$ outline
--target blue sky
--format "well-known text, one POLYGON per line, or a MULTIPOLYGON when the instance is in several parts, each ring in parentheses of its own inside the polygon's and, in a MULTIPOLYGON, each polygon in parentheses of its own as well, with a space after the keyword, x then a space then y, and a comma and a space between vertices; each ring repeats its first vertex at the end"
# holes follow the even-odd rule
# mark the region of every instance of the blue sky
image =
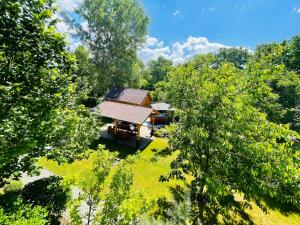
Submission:
MULTIPOLYGON (((291 38, 293 35, 300 34, 300 0, 140 0, 151 20, 149 27, 149 33, 145 44, 141 46, 138 52, 139 56, 145 63, 160 56, 170 59, 175 63, 179 63, 183 62, 196 54, 211 52, 215 52, 222 47, 238 46, 254 50, 258 44, 267 43, 274 41, 281 42, 282 40, 291 38)), ((57 0, 62 9, 70 13, 83 0, 57 0)), ((59 30, 63 32, 67 32, 67 26, 63 23, 59 23, 59 30)), ((76 47, 80 43, 78 41, 70 40, 72 48, 76 47)))
POLYGON ((297 9, 300 8, 300 0, 142 0, 147 12, 151 16, 151 21, 149 31, 150 36, 156 37, 168 44, 178 41, 184 41, 188 36, 201 37, 206 37, 211 41, 233 46, 244 46, 254 49, 257 44, 274 41, 280 41, 287 39, 296 34, 300 34, 300 10, 297 14, 297 9))

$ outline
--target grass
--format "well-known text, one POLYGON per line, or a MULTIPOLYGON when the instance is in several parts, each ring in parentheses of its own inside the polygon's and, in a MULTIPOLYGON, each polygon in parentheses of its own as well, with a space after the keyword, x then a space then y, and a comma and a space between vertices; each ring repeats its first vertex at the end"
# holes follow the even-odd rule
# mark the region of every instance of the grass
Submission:
MULTIPOLYGON (((156 139, 148 145, 144 150, 140 152, 140 158, 132 166, 134 177, 133 191, 142 193, 148 201, 149 200, 156 199, 160 197, 165 197, 169 198, 171 195, 168 187, 179 183, 177 181, 173 181, 166 183, 159 182, 159 177, 164 174, 168 173, 170 169, 170 164, 176 156, 176 153, 172 153, 168 151, 168 143, 166 139, 156 139)), ((71 164, 58 165, 56 162, 49 160, 43 158, 39 160, 38 164, 44 167, 58 175, 64 177, 78 176, 83 179, 91 179, 91 170, 96 156, 95 152, 90 155, 89 159, 85 159, 80 161, 76 161, 71 164)), ((270 210, 268 214, 265 214, 260 208, 253 204, 253 208, 245 211, 251 216, 251 218, 256 225, 296 225, 300 224, 300 215, 295 213, 288 214, 284 214, 276 210, 270 210)), ((91 148, 96 149, 97 144, 105 144, 107 149, 110 151, 117 151, 119 154, 119 158, 123 159, 130 155, 136 154, 136 149, 120 145, 109 141, 101 140, 92 144, 91 148)))
MULTIPOLYGON (((148 201, 161 197, 170 197, 169 187, 179 183, 180 182, 174 181, 167 183, 159 182, 160 176, 169 172, 171 161, 177 156, 174 154, 167 153, 168 144, 166 139, 157 139, 152 142, 140 153, 140 158, 131 166, 134 177, 133 191, 137 193, 142 193, 148 201), (157 156, 157 160, 152 160, 153 156, 157 156), (164 155, 164 157, 160 156, 164 155)), ((43 158, 42 157, 37 164, 51 171, 56 174, 65 178, 76 176, 86 180, 90 180, 92 176, 93 163, 96 157, 96 152, 93 152, 88 159, 84 159, 70 164, 66 164, 58 165, 57 162, 43 158)), ((96 149, 97 144, 104 144, 109 151, 117 151, 119 154, 119 158, 124 159, 126 156, 136 154, 137 150, 133 148, 125 146, 122 146, 113 142, 105 140, 101 140, 92 144, 91 148, 96 149)))
POLYGON ((259 207, 254 204, 252 204, 253 208, 250 210, 246 210, 246 212, 250 214, 254 224, 261 225, 299 225, 300 223, 300 215, 296 213, 284 214, 277 210, 270 210, 268 214, 265 214, 259 207))

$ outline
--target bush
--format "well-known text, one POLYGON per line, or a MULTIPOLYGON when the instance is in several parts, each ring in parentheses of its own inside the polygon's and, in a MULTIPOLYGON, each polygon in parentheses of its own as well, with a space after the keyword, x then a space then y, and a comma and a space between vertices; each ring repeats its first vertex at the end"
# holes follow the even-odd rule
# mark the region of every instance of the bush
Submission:
POLYGON ((5 194, 13 192, 17 192, 21 191, 23 187, 23 183, 20 181, 14 180, 9 181, 10 183, 5 186, 3 190, 5 194))
POLYGON ((167 129, 165 128, 162 128, 155 130, 154 135, 156 137, 168 137, 169 134, 167 129))
POLYGON ((31 225, 44 225, 48 224, 47 217, 47 211, 41 207, 39 206, 34 206, 26 204, 24 204, 20 198, 18 198, 11 204, 9 209, 5 208, 5 209, 0 207, 0 224, 3 225, 26 225, 24 224, 31 225))
POLYGON ((59 219, 61 218, 61 214, 66 208, 66 204, 70 197, 69 192, 70 194, 70 188, 64 188, 61 183, 62 178, 57 176, 52 176, 50 177, 41 179, 33 182, 26 185, 22 191, 22 197, 25 203, 42 206, 47 209, 48 213, 48 219, 51 224, 60 224, 59 219))

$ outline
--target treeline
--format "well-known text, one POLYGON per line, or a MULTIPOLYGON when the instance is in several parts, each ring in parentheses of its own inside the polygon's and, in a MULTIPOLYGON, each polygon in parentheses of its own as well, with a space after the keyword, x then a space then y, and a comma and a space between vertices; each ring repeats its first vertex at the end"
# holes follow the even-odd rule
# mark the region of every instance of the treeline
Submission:
MULTIPOLYGON (((265 61, 265 64, 256 70, 261 70, 265 69, 266 72, 265 81, 272 90, 274 97, 272 100, 272 106, 266 111, 270 120, 277 123, 288 124, 296 131, 300 132, 300 111, 299 84, 300 70, 299 66, 300 62, 300 36, 293 36, 290 40, 279 43, 263 44, 258 46, 254 52, 243 48, 224 48, 212 55, 213 58, 212 67, 216 68, 225 63, 229 63, 239 69, 241 76, 246 76, 245 71, 251 67, 256 62, 265 61), (269 67, 270 71, 266 71, 269 67)), ((145 65, 138 59, 131 65, 131 69, 126 79, 122 81, 116 82, 104 83, 100 67, 97 67, 93 61, 93 53, 83 46, 80 46, 76 49, 75 54, 78 64, 78 74, 82 79, 82 83, 90 88, 89 96, 96 99, 107 93, 108 89, 115 86, 120 87, 143 88, 151 91, 155 101, 167 101, 167 94, 164 90, 167 80, 167 74, 179 66, 173 64, 170 60, 160 57, 155 60, 150 61, 145 65)), ((265 108, 271 102, 265 102, 265 108)), ((97 103, 94 99, 93 104, 97 103)))

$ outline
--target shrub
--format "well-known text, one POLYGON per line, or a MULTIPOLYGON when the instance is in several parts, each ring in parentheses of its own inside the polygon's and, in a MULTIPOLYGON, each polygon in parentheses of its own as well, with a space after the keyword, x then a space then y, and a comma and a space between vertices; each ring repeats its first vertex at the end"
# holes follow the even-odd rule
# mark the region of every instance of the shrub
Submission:
POLYGON ((47 219, 47 211, 43 208, 40 206, 33 206, 28 204, 24 204, 20 198, 17 199, 11 204, 9 209, 0 207, 0 224, 3 225, 35 225, 44 225, 48 224, 47 219))
POLYGON ((154 136, 157 137, 168 137, 169 133, 168 135, 168 130, 165 128, 159 128, 161 129, 157 129, 154 133, 154 136))
POLYGON ((23 183, 22 182, 18 180, 19 181, 15 180, 12 180, 8 182, 10 183, 6 185, 3 190, 5 194, 12 192, 17 192, 21 191, 23 187, 23 183))
POLYGON ((33 182, 26 185, 22 191, 22 197, 25 203, 28 203, 34 205, 38 205, 46 208, 49 214, 47 219, 53 224, 60 224, 59 219, 61 218, 61 214, 66 208, 66 204, 70 197, 69 192, 70 194, 70 189, 62 186, 61 182, 62 178, 57 176, 53 176, 41 179, 33 182))

